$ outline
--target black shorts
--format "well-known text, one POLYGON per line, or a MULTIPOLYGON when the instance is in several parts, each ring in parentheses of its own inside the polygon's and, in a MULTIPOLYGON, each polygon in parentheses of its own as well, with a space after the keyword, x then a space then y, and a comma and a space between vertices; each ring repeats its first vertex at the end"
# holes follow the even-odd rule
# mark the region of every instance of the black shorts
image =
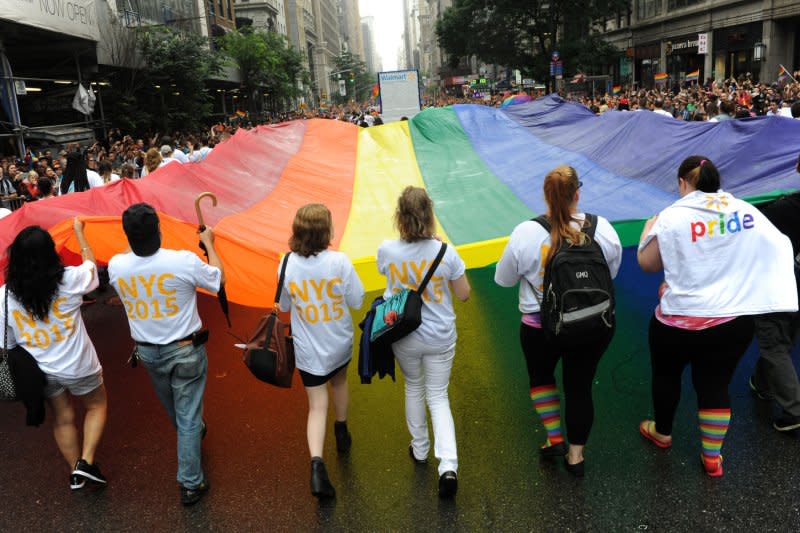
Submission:
POLYGON ((340 371, 348 366, 351 360, 348 361, 325 376, 318 376, 298 369, 302 382, 305 387, 313 387, 320 386, 325 384, 340 371))

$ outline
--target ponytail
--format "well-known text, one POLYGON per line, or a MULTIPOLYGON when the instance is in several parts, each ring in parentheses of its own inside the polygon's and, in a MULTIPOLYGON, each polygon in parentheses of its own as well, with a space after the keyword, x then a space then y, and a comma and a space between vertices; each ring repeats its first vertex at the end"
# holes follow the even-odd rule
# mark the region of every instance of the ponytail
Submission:
POLYGON ((715 193, 721 188, 721 178, 717 167, 705 156, 694 155, 687 158, 681 163, 678 172, 678 177, 683 179, 690 185, 697 190, 708 193, 715 193))
POLYGON ((546 257, 545 264, 546 266, 565 240, 570 245, 584 245, 589 237, 570 223, 575 219, 571 210, 575 194, 581 185, 578 179, 577 173, 574 168, 564 165, 554 169, 547 174, 544 181, 544 193, 549 212, 551 246, 546 257))

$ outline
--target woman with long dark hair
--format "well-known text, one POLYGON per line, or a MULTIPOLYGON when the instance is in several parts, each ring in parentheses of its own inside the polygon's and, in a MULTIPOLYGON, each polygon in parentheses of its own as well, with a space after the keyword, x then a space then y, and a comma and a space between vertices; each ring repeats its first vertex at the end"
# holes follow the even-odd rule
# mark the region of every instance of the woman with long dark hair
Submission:
POLYGON ((664 272, 664 282, 659 291, 659 301, 649 325, 649 341, 652 369, 653 420, 643 420, 638 428, 642 436, 657 447, 666 449, 672 446, 673 420, 680 400, 682 375, 687 366, 691 367, 693 385, 697 394, 702 464, 707 475, 718 478, 723 475, 721 449, 730 424, 731 406, 728 387, 739 362, 753 338, 754 328, 753 315, 797 310, 792 243, 755 207, 722 191, 719 171, 709 158, 702 156, 690 156, 682 162, 677 173, 679 199, 645 223, 638 250, 638 263, 645 272, 664 272))
POLYGON ((54 414, 53 433, 59 449, 71 468, 69 479, 71 490, 81 489, 87 480, 104 485, 106 480, 94 462, 95 452, 105 426, 107 402, 100 362, 81 318, 82 296, 98 287, 98 275, 93 253, 83 233, 83 222, 74 219, 74 232, 81 249, 83 264, 77 267, 65 267, 61 262, 50 234, 38 226, 31 226, 21 231, 8 249, 8 263, 5 274, 6 284, 2 289, 3 304, 0 308, 3 320, 7 309, 8 348, 20 345, 30 353, 47 378, 44 394, 54 414), (83 444, 79 442, 71 396, 78 397, 86 410, 83 428, 83 444))
POLYGON ((67 154, 66 158, 67 162, 63 177, 60 186, 61 194, 73 192, 82 192, 90 189, 86 168, 85 159, 79 152, 74 151, 67 154))
POLYGON ((600 247, 612 278, 616 276, 621 262, 622 247, 619 238, 611 224, 603 217, 596 217, 596 227, 590 228, 589 217, 578 209, 582 183, 573 167, 561 166, 549 171, 544 181, 544 193, 547 209, 546 218, 551 228, 549 232, 537 221, 524 221, 515 228, 496 268, 495 281, 500 286, 511 287, 519 283, 519 308, 521 315, 520 339, 529 375, 531 401, 545 428, 547 437, 539 452, 544 457, 565 456, 565 466, 571 474, 581 478, 584 473, 584 450, 593 422, 594 415, 592 385, 598 364, 613 336, 613 328, 608 331, 603 339, 594 339, 582 346, 558 347, 548 340, 542 327, 541 308, 545 268, 561 246, 581 246, 594 240, 600 247), (560 396, 556 385, 555 371, 559 358, 562 362, 568 446, 562 433, 560 396))

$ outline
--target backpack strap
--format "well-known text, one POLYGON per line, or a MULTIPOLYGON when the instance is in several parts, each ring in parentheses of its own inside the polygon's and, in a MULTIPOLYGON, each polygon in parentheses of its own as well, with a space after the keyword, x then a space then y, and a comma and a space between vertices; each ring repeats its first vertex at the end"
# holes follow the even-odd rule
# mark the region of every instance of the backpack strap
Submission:
POLYGON ((531 219, 531 221, 537 222, 539 224, 548 232, 548 235, 551 231, 552 226, 549 221, 546 216, 546 215, 543 214, 531 219))
POLYGON ((594 241, 595 232, 598 224, 598 219, 597 215, 592 214, 588 213, 585 213, 585 226, 588 225, 584 232, 594 241))
POLYGON ((286 271, 287 267, 288 259, 292 252, 288 252, 284 257, 281 265, 280 274, 275 297, 274 300, 274 305, 273 314, 277 314, 277 310, 279 306, 279 303, 285 280, 286 271))
MULTIPOLYGON (((595 232, 597 227, 598 219, 597 215, 585 213, 585 231, 581 230, 591 238, 594 239, 595 232)), ((552 226, 545 215, 541 215, 530 220, 539 223, 549 234, 552 226)))
POLYGON ((423 294, 433 275, 436 269, 445 255, 447 244, 443 242, 439 251, 436 257, 432 263, 425 276, 422 282, 419 286, 417 290, 418 294, 423 294))

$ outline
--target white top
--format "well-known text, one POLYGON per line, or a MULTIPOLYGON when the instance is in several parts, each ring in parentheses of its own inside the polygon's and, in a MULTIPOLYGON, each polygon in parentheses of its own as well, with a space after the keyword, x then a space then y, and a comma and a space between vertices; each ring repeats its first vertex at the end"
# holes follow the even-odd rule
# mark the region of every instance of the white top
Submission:
POLYGON ((653 112, 660 115, 666 116, 670 118, 674 118, 672 114, 665 110, 661 109, 655 109, 653 112))
POLYGON ((102 187, 105 183, 101 175, 94 171, 87 168, 87 178, 90 188, 102 187))
MULTIPOLYGON (((536 313, 540 311, 540 302, 543 296, 544 264, 551 245, 550 234, 537 221, 524 221, 514 229, 504 250, 500 260, 496 266, 495 281, 499 286, 512 287, 522 280, 519 286, 519 310, 524 314, 536 313)), ((615 278, 620 267, 622 256, 622 248, 618 235, 610 223, 605 218, 598 216, 598 226, 595 231, 595 239, 599 244, 610 270, 611 277, 615 278)), ((573 225, 578 230, 585 219, 585 213, 576 213, 573 225)))
MULTIPOLYGON (((95 263, 87 261, 77 267, 66 267, 57 295, 45 320, 41 321, 34 318, 18 301, 13 293, 9 293, 8 347, 23 346, 33 357, 44 374, 70 379, 82 378, 99 373, 102 369, 97 354, 84 325, 81 314, 82 297, 98 287, 99 282, 95 263)), ((0 323, 4 323, 5 319, 3 302, 7 285, 0 292, 0 323)))
POLYGON ((159 249, 154 255, 146 257, 140 257, 131 252, 116 255, 109 261, 108 268, 110 282, 115 288, 125 307, 134 341, 165 345, 187 337, 201 328, 202 323, 197 310, 196 291, 198 287, 213 293, 220 291, 221 270, 203 262, 196 254, 186 251, 159 249))
POLYGON ((727 317, 775 312, 796 311, 798 307, 791 242, 757 208, 720 190, 716 193, 693 192, 683 197, 661 212, 651 230, 642 242, 640 250, 656 236, 662 260, 667 287, 660 298, 661 309, 664 314, 700 317, 727 317))
POLYGON ((112 183, 120 180, 121 179, 119 175, 117 174, 112 173, 110 177, 109 183, 112 183))
POLYGON ((176 161, 177 160, 171 157, 166 157, 168 158, 163 158, 161 162, 158 167, 159 168, 163 167, 174 161, 176 161))
POLYGON ((0 219, 4 218, 12 213, 12 211, 6 208, 0 208, 0 219))
POLYGON ((178 149, 174 150, 171 156, 171 159, 179 161, 181 163, 186 163, 190 162, 188 156, 181 150, 178 149))
POLYGON ((349 258, 342 252, 325 250, 314 256, 305 258, 292 252, 287 263, 286 278, 280 298, 280 309, 285 312, 291 309, 291 321, 297 368, 314 375, 325 376, 343 365, 351 358, 354 332, 350 308, 360 308, 364 295, 364 288, 349 258))
MULTIPOLYGON (((449 282, 459 278, 465 274, 465 264, 453 246, 448 244, 446 252, 429 283, 423 295, 422 320, 420 327, 409 335, 429 344, 440 345, 455 343, 457 336, 452 297, 449 282)), ((379 272, 387 277, 387 284, 383 297, 387 299, 404 288, 417 289, 441 248, 441 241, 429 239, 412 243, 401 240, 387 240, 380 245, 377 252, 377 264, 379 272)))
POLYGON ((778 114, 779 116, 783 116, 789 118, 793 118, 791 112, 791 107, 781 107, 779 110, 778 114))

